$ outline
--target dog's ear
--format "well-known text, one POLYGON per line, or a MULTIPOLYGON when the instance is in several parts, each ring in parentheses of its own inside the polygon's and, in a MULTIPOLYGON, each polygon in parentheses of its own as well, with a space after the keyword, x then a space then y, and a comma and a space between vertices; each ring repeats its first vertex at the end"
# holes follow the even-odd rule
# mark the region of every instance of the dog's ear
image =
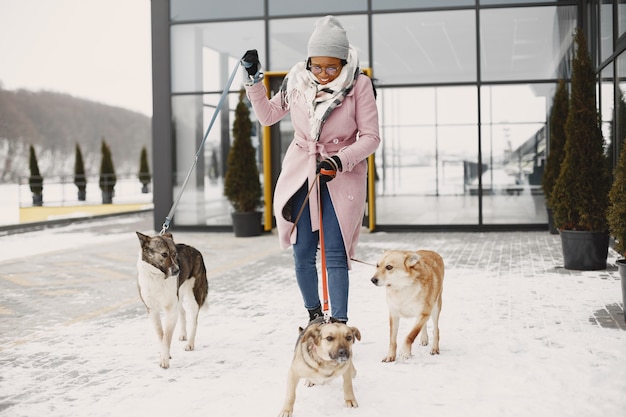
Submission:
POLYGON ((419 254, 411 252, 407 254, 405 262, 408 267, 411 268, 415 266, 420 260, 421 258, 419 254))
POLYGON ((361 334, 358 328, 356 327, 350 327, 351 330, 353 334, 353 335, 355 339, 360 341, 361 339, 361 334))
POLYGON ((173 242, 173 235, 169 232, 167 232, 162 235, 162 236, 166 238, 171 239, 173 242))
POLYGON ((304 339, 311 339, 315 345, 319 345, 321 341, 321 329, 320 331, 322 324, 320 323, 316 323, 308 326, 307 327, 304 331, 303 336, 304 339))
POLYGON ((146 243, 149 239, 149 236, 143 234, 137 231, 136 232, 137 237, 138 235, 139 240, 142 245, 146 243))

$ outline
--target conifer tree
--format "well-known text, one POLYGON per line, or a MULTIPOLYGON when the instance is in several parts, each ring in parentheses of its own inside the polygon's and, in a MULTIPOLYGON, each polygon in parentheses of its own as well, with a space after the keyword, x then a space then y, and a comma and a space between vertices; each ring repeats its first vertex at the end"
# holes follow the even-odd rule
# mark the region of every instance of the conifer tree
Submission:
POLYGON ((568 112, 569 100, 566 82, 562 79, 560 79, 555 94, 550 114, 550 135, 549 152, 547 157, 545 170, 542 180, 542 187, 546 201, 547 207, 551 208, 551 196, 554 185, 559 175, 561 165, 564 155, 564 148, 566 140, 565 127, 568 112))
POLYGON ((251 141, 252 124, 248 107, 244 101, 245 95, 245 90, 241 90, 235 112, 233 127, 233 144, 228 154, 227 163, 227 169, 224 180, 224 194, 228 199, 236 212, 251 212, 256 211, 261 202, 262 191, 256 162, 255 151, 251 141))
POLYGON ((32 193, 39 196, 42 195, 43 187, 43 179, 40 173, 37 159, 34 147, 30 144, 29 151, 29 168, 30 172, 29 181, 29 186, 32 193))
POLYGON ((102 191, 108 193, 112 193, 116 184, 116 177, 110 149, 104 138, 102 138, 101 153, 101 160, 100 171, 99 186, 102 191))
POLYGON ((139 172, 138 176, 140 181, 145 187, 149 184, 151 180, 151 176, 149 166, 147 151, 146 146, 143 146, 141 150, 140 159, 140 163, 139 172))
POLYGON ((79 144, 77 142, 75 149, 74 179, 74 183, 77 187, 79 192, 79 200, 83 201, 85 200, 85 196, 87 180, 85 174, 84 163, 81 149, 79 144))
POLYGON ((602 232, 607 231, 607 223, 606 214, 609 202, 608 193, 610 186, 610 171, 604 151, 604 140, 602 134, 600 120, 596 105, 596 80, 583 30, 578 29, 575 36, 577 50, 572 65, 572 74, 571 91, 568 114, 565 125, 566 140, 565 153, 560 172, 553 189, 551 198, 555 227, 559 229, 602 232))
POLYGON ((609 193, 609 199, 610 203, 607 213, 607 219, 611 235, 615 238, 615 244, 614 248, 622 257, 626 256, 626 151, 623 150, 626 145, 626 139, 625 139, 619 155, 618 162, 614 172, 614 181, 609 193))

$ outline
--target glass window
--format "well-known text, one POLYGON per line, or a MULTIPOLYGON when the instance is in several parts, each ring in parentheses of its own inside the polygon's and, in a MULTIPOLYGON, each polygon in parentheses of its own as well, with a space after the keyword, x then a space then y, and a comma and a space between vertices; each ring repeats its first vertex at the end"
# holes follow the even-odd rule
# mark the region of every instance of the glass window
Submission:
MULTIPOLYGON (((315 23, 320 17, 313 18, 285 19, 271 21, 269 29, 270 35, 270 62, 272 71, 288 71, 296 62, 305 60, 307 56, 307 47, 308 41, 315 27, 315 23)), ((362 68, 370 67, 368 48, 368 31, 367 16, 363 15, 337 17, 346 30, 349 41, 358 51, 360 64, 362 68)))
POLYGON ((318 13, 331 14, 341 12, 350 12, 367 11, 367 0, 343 0, 339 1, 335 0, 298 1, 289 0, 268 0, 269 16, 276 16, 294 14, 299 14, 318 13))
POLYGON ((485 195, 483 199, 483 223, 489 224, 525 223, 529 224, 548 222, 541 185, 546 148, 546 123, 549 112, 549 103, 554 90, 554 84, 527 84, 519 85, 485 86, 481 87, 481 134, 482 160, 485 170, 482 179, 485 195))
POLYGON ((613 114, 615 109, 614 94, 614 88, 613 65, 611 64, 603 69, 600 74, 600 81, 599 85, 600 91, 598 104, 601 117, 601 124, 602 132, 606 145, 610 148, 613 142, 613 131, 614 127, 613 122, 613 114))
POLYGON ((599 33, 600 62, 603 62, 610 57, 613 52, 613 9, 612 0, 602 0, 600 5, 599 22, 599 33))
POLYGON ((446 82, 464 82, 476 80, 476 45, 475 10, 457 11, 389 14, 373 15, 373 41, 374 75, 382 84, 427 83, 446 82))
POLYGON ((554 2, 563 2, 563 0, 508 0, 479 0, 479 5, 498 5, 509 4, 513 5, 514 4, 541 3, 554 2))
MULTIPOLYGON (((232 224, 231 215, 232 207, 223 194, 223 181, 227 157, 232 141, 232 125, 234 118, 234 110, 237 104, 239 93, 228 94, 224 107, 220 112, 207 136, 201 155, 177 206, 175 220, 177 225, 194 225, 227 226, 232 224)), ((172 101, 173 125, 173 133, 175 144, 173 199, 177 199, 186 176, 193 164, 196 155, 216 110, 216 105, 221 97, 221 93, 173 96, 172 101)), ((258 151, 260 144, 257 128, 252 130, 252 144, 258 151)), ((262 172, 260 152, 256 152, 259 165, 259 172, 262 172)), ((250 112, 253 126, 256 126, 254 113, 250 112)), ((259 176, 263 184, 262 175, 259 176)))
POLYGON ((372 10, 390 10, 407 9, 422 8, 440 7, 463 6, 472 6, 475 4, 475 0, 424 0, 417 2, 414 0, 372 0, 372 10))
POLYGON ((377 223, 386 225, 401 224, 439 225, 446 224, 478 224, 478 203, 475 197, 470 196, 469 188, 475 175, 477 164, 477 100, 475 87, 443 87, 439 88, 379 88, 378 102, 381 115, 381 132, 382 142, 377 152, 376 159, 378 181, 376 187, 377 223))
MULTIPOLYGON (((359 50, 361 67, 370 67, 379 81, 378 100, 382 142, 376 154, 376 222, 380 225, 455 225, 548 223, 540 186, 545 155, 547 114, 554 91, 554 80, 569 68, 577 15, 575 2, 523 1, 427 0, 420 2, 405 0, 355 0, 300 3, 286 0, 244 1, 231 6, 213 1, 171 0, 171 17, 179 23, 171 25, 172 114, 175 149, 174 198, 178 193, 229 77, 245 50, 257 49, 265 71, 288 71, 295 62, 305 59, 307 42, 321 13, 338 13, 352 44, 359 50), (369 4, 373 9, 390 11, 367 15, 369 4), (266 3, 267 13, 281 18, 264 21, 266 3), (197 23, 203 19, 240 20, 197 23), (480 43, 480 66, 476 60, 478 56, 477 39, 480 43), (524 2, 524 7, 501 7, 524 2), (476 9, 477 4, 497 6, 476 9), (420 8, 430 9, 422 12, 406 12, 420 8)), ((176 213, 177 225, 231 225, 230 205, 222 194, 224 165, 231 141, 231 125, 239 88, 243 81, 243 71, 238 70, 227 102, 208 136, 204 150, 176 213)), ((608 102, 613 75, 604 71, 598 85, 604 132, 611 125, 612 102, 608 102)), ((282 149, 292 137, 288 118, 280 125, 282 149)), ((620 0, 618 7, 620 28, 626 17, 626 0, 620 0)), ((615 67, 626 75, 626 58, 615 67)), ((611 14, 604 10, 597 18, 604 22, 611 14)), ((608 7, 609 1, 599 0, 600 9, 608 7)), ((626 110, 615 109, 626 121, 626 110)), ((253 142, 259 150, 260 139, 255 135, 253 142)), ((263 162, 258 151, 258 165, 263 162)))
POLYGON ((576 6, 556 7, 548 6, 546 7, 532 7, 482 10, 480 18, 481 24, 480 34, 481 40, 481 77, 483 81, 528 80, 558 78, 557 70, 573 40, 573 35, 576 24, 576 6))
MULTIPOLYGON (((264 34, 264 24, 261 20, 240 22, 194 24, 176 25, 171 27, 171 41, 172 93, 181 93, 211 91, 215 91, 223 89, 232 71, 233 67, 248 49, 257 49, 262 65, 265 66, 265 52, 263 36, 253 37, 249 33, 264 34)), ((243 83, 243 71, 238 71, 233 84, 237 90, 243 83)))
POLYGON ((182 21, 230 18, 259 17, 264 17, 263 0, 240 0, 231 2, 219 0, 170 0, 170 19, 173 21, 182 21))
MULTIPOLYGON (((614 148, 618 148, 616 154, 617 156, 626 143, 626 64, 626 52, 619 55, 617 59, 618 88, 617 91, 619 103, 618 101, 616 118, 618 122, 616 128, 616 143, 614 148)), ((616 162, 615 158, 614 162, 616 162)))
POLYGON ((626 31, 626 0, 618 0, 617 8, 618 18, 618 22, 617 20, 618 26, 618 38, 622 36, 626 31))

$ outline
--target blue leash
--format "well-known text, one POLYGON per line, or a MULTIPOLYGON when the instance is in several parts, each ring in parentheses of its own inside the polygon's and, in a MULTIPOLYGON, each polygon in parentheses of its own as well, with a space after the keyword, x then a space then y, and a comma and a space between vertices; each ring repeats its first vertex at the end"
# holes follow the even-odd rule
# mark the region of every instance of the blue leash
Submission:
POLYGON ((240 61, 238 61, 229 79, 215 110, 212 118, 201 143, 195 155, 194 161, 188 172, 176 199, 169 212, 162 226, 162 230, 160 231, 160 235, 163 235, 169 227, 174 213, 190 177, 196 165, 201 152, 204 146, 209 133, 222 107, 233 81, 240 64, 240 61))

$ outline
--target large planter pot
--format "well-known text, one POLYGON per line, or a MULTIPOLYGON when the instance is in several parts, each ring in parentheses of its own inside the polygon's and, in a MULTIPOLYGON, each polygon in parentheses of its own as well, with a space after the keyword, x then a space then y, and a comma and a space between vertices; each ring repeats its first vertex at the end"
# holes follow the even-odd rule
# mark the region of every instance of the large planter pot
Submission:
POLYGON ((554 225, 553 217, 553 213, 552 209, 546 207, 548 220, 548 225, 550 234, 556 235, 560 233, 559 232, 554 225))
POLYGON ((78 202, 79 201, 86 201, 86 190, 81 190, 79 189, 77 193, 78 202))
POLYGON ((261 220, 262 212, 249 212, 243 213, 233 212, 231 214, 234 232, 236 237, 246 237, 259 236, 261 233, 261 220))
POLYGON ((32 197, 33 206, 42 206, 43 204, 43 198, 42 194, 34 194, 33 192, 32 197))
POLYGON ((145 194, 149 193, 149 185, 147 182, 146 184, 142 184, 142 187, 141 192, 145 194))
POLYGON ((102 191, 102 203, 105 204, 112 204, 113 194, 113 192, 111 191, 102 191))
POLYGON ((616 261, 616 263, 621 279, 621 284, 622 296, 624 315, 624 319, 626 322, 626 261, 625 259, 621 259, 616 261))
POLYGON ((608 254, 609 240, 609 232, 594 232, 582 231, 560 230, 564 263, 565 269, 580 270, 601 270, 606 269, 606 262, 608 254))

